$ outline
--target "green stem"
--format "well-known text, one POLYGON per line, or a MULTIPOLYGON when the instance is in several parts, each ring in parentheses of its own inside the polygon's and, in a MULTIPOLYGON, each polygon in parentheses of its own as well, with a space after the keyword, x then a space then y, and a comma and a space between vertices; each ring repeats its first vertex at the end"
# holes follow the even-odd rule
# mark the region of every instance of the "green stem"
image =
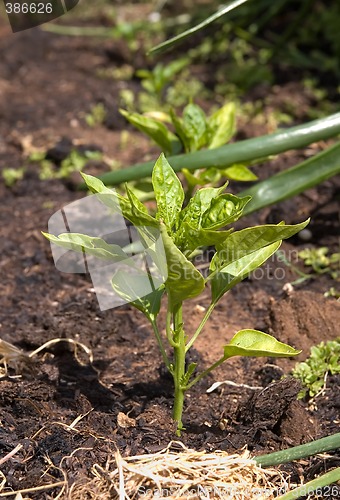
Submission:
POLYGON ((49 25, 44 25, 43 30, 62 35, 73 36, 86 36, 95 37, 114 38, 118 36, 117 29, 101 27, 88 27, 80 26, 82 27, 70 26, 65 26, 49 23, 49 25))
POLYGON ((200 374, 195 377, 185 388, 185 390, 188 390, 189 389, 203 378, 220 365, 228 358, 224 356, 221 358, 212 365, 207 369, 205 370, 200 374))
POLYGON ((170 362, 165 350, 163 344, 160 333, 158 329, 158 327, 156 323, 153 319, 149 318, 152 325, 155 336, 162 355, 163 360, 168 370, 170 371, 170 362))
MULTIPOLYGON (((336 449, 340 447, 340 433, 336 433, 336 434, 288 449, 265 455, 255 457, 254 459, 257 464, 263 467, 269 467, 278 465, 320 453, 336 449)), ((309 482, 279 497, 280 500, 293 500, 308 495, 314 491, 340 480, 340 468, 337 468, 316 479, 309 482)))
POLYGON ((185 374, 185 335, 182 323, 182 302, 174 307, 173 319, 175 336, 174 359, 174 365, 173 376, 175 389, 174 394, 174 400, 173 417, 177 424, 177 435, 180 436, 180 433, 183 428, 182 419, 185 389, 182 385, 182 381, 185 374))
POLYGON ((308 496, 314 492, 320 493, 322 488, 336 482, 340 480, 340 469, 339 467, 307 483, 296 488, 291 491, 284 494, 278 497, 277 496, 277 500, 295 500, 303 496, 303 497, 308 496))
POLYGON ((255 184, 251 187, 236 194, 239 196, 251 196, 251 200, 246 206, 242 213, 242 217, 251 213, 267 206, 297 195, 319 184, 329 178, 340 173, 339 157, 340 151, 340 141, 336 144, 307 160, 303 162, 255 184))
POLYGON ((210 316, 215 307, 216 303, 211 303, 204 316, 202 320, 195 333, 187 344, 186 347, 186 352, 190 349, 196 340, 210 316))
POLYGON ((178 346, 178 345, 174 340, 173 335, 173 331, 171 327, 172 315, 172 309, 170 301, 170 298, 168 301, 168 305, 166 317, 166 331, 167 339, 170 345, 174 348, 178 346))
MULTIPOLYGON (((207 168, 211 167, 220 168, 224 168, 235 163, 241 163, 281 153, 285 151, 304 147, 314 142, 327 139, 335 136, 340 133, 340 113, 336 113, 325 118, 256 138, 248 139, 230 144, 211 150, 205 150, 187 154, 169 157, 168 160, 175 172, 181 171, 184 167, 191 171, 201 168, 207 168)), ((114 185, 151 176, 154 162, 149 162, 135 165, 132 167, 113 172, 109 172, 100 176, 101 181, 109 185, 114 185)), ((86 185, 79 186, 84 189, 86 185)))
POLYGON ((163 51, 167 49, 180 40, 181 40, 201 29, 232 10, 243 4, 249 0, 234 0, 227 5, 220 9, 216 12, 195 26, 179 34, 172 38, 167 40, 152 48, 149 52, 149 54, 155 54, 163 51))
POLYGON ((335 449, 340 447, 340 433, 336 433, 336 434, 301 445, 269 454, 255 457, 254 459, 259 466, 267 467, 277 465, 289 462, 293 460, 299 459, 323 452, 335 449))

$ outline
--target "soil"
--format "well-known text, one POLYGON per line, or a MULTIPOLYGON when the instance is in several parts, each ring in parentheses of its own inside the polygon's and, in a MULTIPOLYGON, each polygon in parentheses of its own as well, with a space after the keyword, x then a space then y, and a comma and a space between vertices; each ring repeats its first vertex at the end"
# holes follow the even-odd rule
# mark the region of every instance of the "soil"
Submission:
MULTIPOLYGON (((4 456, 20 444, 24 447, 2 465, 7 487, 17 490, 58 482, 66 475, 69 485, 82 484, 93 477, 91 469, 94 464, 104 466, 117 447, 123 455, 153 452, 164 448, 175 436, 171 417, 172 383, 165 371, 152 333, 143 315, 128 306, 102 312, 99 308, 88 275, 62 274, 55 269, 48 242, 41 235, 51 215, 61 207, 83 196, 70 180, 39 180, 37 165, 28 162, 25 177, 10 188, 1 183, 0 326, 1 339, 29 353, 50 339, 75 339, 92 350, 94 361, 90 364, 85 353, 64 342, 47 348, 27 364, 24 359, 14 367, 10 364, 8 374, 0 379, 0 456, 4 456)), ((122 147, 121 131, 126 126, 117 111, 120 82, 98 78, 95 69, 115 67, 125 61, 116 61, 111 54, 120 53, 116 42, 81 38, 59 37, 36 28, 13 36, 2 20, 0 26, 0 168, 21 167, 33 147, 52 148, 63 140, 75 147, 94 147, 126 166, 142 159, 156 158, 157 150, 130 128, 129 147, 122 147), (93 129, 87 126, 83 116, 98 102, 104 102, 111 119, 93 129)), ((257 454, 296 445, 337 432, 339 427, 340 376, 330 376, 325 391, 312 406, 296 399, 300 385, 289 375, 297 359, 274 359, 233 358, 188 393, 184 415, 185 431, 180 438, 184 444, 195 449, 236 451, 245 446, 257 454), (210 394, 206 392, 213 382, 229 380, 239 385, 224 384, 210 394)), ((222 300, 195 346, 191 356, 202 368, 220 357, 223 346, 237 330, 247 327, 261 329, 302 350, 297 360, 305 360, 312 345, 339 337, 340 305, 333 297, 325 298, 323 293, 336 284, 327 274, 293 287, 289 285, 298 275, 274 258, 261 272, 238 286, 222 300)), ((241 225, 285 221, 292 224, 310 216, 311 246, 326 246, 335 253, 338 244, 340 179, 332 179, 300 196, 242 220, 241 225)), ((335 452, 321 458, 312 458, 290 469, 294 481, 302 474, 306 480, 340 463, 335 452)), ((260 177, 294 164, 309 156, 310 150, 287 153, 256 169, 260 177)), ((296 82, 270 94, 270 105, 279 109, 285 94, 302 100, 307 110, 312 101, 296 82)), ((190 301, 185 308, 186 328, 189 334, 198 323, 208 302, 208 290, 206 297, 190 301)), ((287 255, 295 253, 307 244, 296 236, 282 246, 287 255)), ((238 137, 247 137, 264 132, 252 124, 241 124, 238 137)), ((29 494, 32 499, 56 498, 60 488, 29 494)), ((105 167, 99 163, 88 166, 87 172, 102 172, 105 167)), ((299 104, 299 121, 305 118, 299 104)))

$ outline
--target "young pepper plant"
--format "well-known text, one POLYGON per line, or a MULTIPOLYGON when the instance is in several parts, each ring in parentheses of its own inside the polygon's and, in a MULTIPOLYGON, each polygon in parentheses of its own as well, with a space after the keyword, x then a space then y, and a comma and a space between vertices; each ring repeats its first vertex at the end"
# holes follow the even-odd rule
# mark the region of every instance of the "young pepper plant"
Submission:
MULTIPOLYGON (((283 239, 289 238, 307 225, 308 221, 289 226, 283 223, 251 227, 237 231, 224 228, 239 219, 250 197, 241 198, 225 192, 226 185, 219 188, 204 188, 197 190, 187 205, 183 207, 185 195, 181 182, 162 153, 154 166, 152 178, 157 206, 157 213, 153 218, 127 185, 127 198, 109 189, 98 178, 82 174, 89 189, 108 207, 115 208, 119 203, 122 215, 135 226, 145 247, 152 248, 153 240, 152 234, 155 230, 160 235, 163 247, 163 256, 154 250, 154 261, 164 276, 164 282, 144 297, 142 292, 145 281, 152 281, 151 274, 135 268, 131 274, 118 270, 112 278, 112 286, 116 293, 144 313, 153 328, 164 362, 174 380, 174 398, 173 417, 177 424, 178 436, 183 428, 182 419, 185 393, 214 369, 233 356, 255 356, 288 357, 297 355, 300 351, 280 342, 268 334, 252 329, 246 329, 238 331, 224 348, 221 357, 212 365, 197 374, 197 363, 186 364, 187 355, 220 299, 231 289, 267 260, 279 247, 283 239), (183 315, 183 304, 186 300, 199 296, 209 284, 211 291, 211 302, 196 331, 189 336, 185 329, 185 319, 183 315), (215 252, 206 278, 201 274, 192 261, 203 246, 214 246, 215 252), (167 297, 166 330, 163 336, 157 321, 163 297, 167 297)), ((112 245, 97 237, 73 233, 65 233, 58 236, 42 233, 51 241, 61 246, 116 262, 128 257, 126 248, 112 245)))

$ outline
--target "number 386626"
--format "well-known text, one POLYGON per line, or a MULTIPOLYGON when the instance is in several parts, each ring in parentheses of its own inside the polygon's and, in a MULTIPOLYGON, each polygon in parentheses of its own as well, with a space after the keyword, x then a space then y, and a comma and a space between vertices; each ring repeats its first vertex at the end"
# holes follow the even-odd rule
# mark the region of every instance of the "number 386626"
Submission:
POLYGON ((53 12, 53 8, 52 3, 18 3, 20 2, 12 3, 7 2, 6 5, 6 14, 25 14, 29 13, 34 14, 46 14, 44 13, 50 14, 53 12))

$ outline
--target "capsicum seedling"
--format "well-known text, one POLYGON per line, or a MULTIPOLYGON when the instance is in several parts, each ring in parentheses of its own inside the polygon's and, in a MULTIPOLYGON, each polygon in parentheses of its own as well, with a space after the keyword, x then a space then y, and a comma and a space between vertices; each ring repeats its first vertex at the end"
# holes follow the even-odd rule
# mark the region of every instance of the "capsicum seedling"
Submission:
MULTIPOLYGON (((111 284, 116 293, 144 313, 153 328, 165 365, 173 377, 174 387, 173 419, 177 422, 177 435, 183 430, 182 417, 185 393, 215 368, 233 356, 256 356, 285 357, 296 356, 301 351, 280 342, 266 333, 252 329, 239 330, 222 349, 221 357, 207 369, 197 373, 197 363, 186 364, 187 355, 214 309, 222 297, 274 254, 283 240, 292 236, 308 224, 308 220, 296 225, 274 224, 251 227, 237 231, 227 227, 239 218, 250 197, 239 197, 225 192, 226 185, 219 188, 203 188, 196 191, 186 206, 183 206, 185 196, 182 184, 162 153, 154 166, 152 180, 157 206, 156 215, 152 216, 127 185, 125 197, 109 189, 98 179, 90 175, 82 174, 88 188, 110 209, 119 205, 124 218, 134 225, 144 246, 152 249, 154 232, 159 232, 163 245, 163 256, 154 251, 154 263, 164 277, 163 282, 146 295, 142 294, 143 283, 152 282, 152 274, 136 267, 128 274, 118 269, 112 278, 111 284), (208 285, 211 291, 210 303, 196 331, 188 335, 185 328, 187 319, 183 315, 183 302, 200 295, 208 285), (207 276, 203 275, 194 265, 193 260, 200 248, 209 246, 215 248, 207 276), (165 335, 160 331, 157 320, 162 303, 166 299, 167 306, 165 335)), ((42 233, 52 242, 64 247, 116 262, 127 257, 123 248, 110 244, 101 238, 75 233, 63 233, 58 236, 42 233)))

